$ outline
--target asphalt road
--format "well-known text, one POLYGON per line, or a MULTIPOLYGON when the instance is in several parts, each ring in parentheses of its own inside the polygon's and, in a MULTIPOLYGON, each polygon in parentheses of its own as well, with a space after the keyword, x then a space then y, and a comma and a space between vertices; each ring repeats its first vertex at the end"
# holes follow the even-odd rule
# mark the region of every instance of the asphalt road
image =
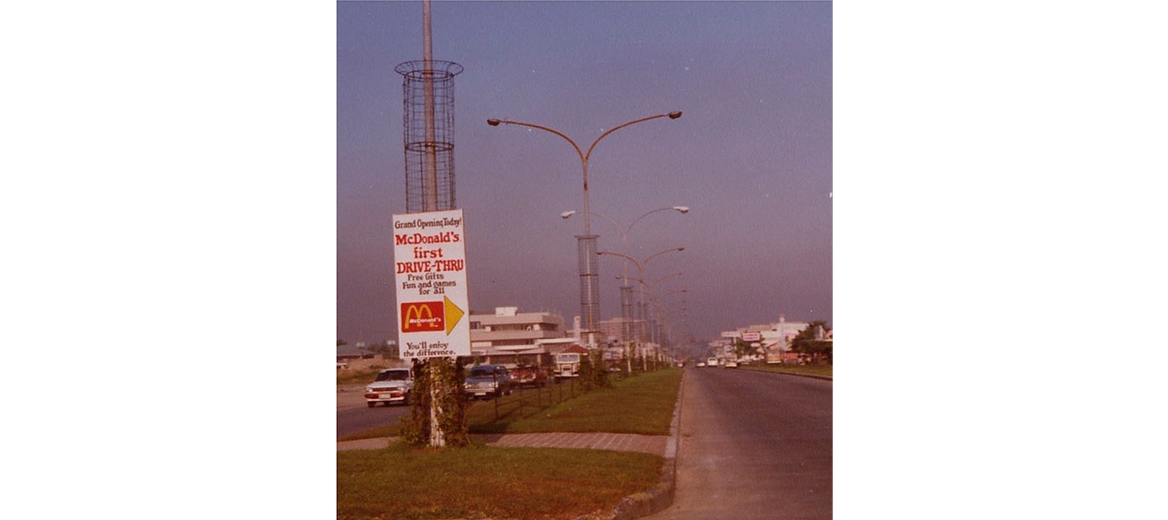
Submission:
POLYGON ((368 408, 363 395, 363 386, 355 386, 351 387, 344 387, 344 391, 338 392, 337 429, 338 439, 345 436, 376 427, 385 425, 396 424, 400 417, 409 413, 410 406, 396 404, 388 406, 380 404, 373 408, 368 408))
POLYGON ((682 399, 675 499, 671 508, 646 518, 676 520, 722 518, 778 519, 830 519, 832 515, 832 381, 724 368, 692 368, 687 371, 682 399))

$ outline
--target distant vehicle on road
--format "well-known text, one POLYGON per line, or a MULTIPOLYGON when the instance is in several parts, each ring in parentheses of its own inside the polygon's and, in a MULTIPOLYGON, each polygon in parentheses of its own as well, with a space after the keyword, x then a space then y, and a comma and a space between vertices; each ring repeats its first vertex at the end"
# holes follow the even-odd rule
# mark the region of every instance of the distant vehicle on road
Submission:
POLYGON ((548 379, 547 371, 543 367, 536 365, 520 365, 510 371, 514 385, 519 386, 524 386, 541 387, 546 386, 548 379))
POLYGON ((464 384, 465 391, 471 398, 486 397, 498 397, 512 394, 513 380, 507 368, 501 365, 479 365, 472 368, 464 384))
POLYGON ((706 363, 706 366, 711 367, 717 367, 718 365, 718 359, 714 357, 709 357, 706 363))
POLYGON ((707 365, 708 364, 704 361, 699 361, 696 365, 696 367, 706 367, 707 365))
POLYGON ((556 355, 556 368, 555 377, 562 378, 578 377, 581 358, 581 353, 561 353, 556 355))
POLYGON ((365 395, 368 408, 372 408, 378 403, 384 403, 388 405, 394 403, 408 404, 413 384, 412 375, 409 368, 393 368, 380 371, 373 382, 366 386, 365 395))
POLYGON ((731 359, 726 359, 723 366, 725 368, 738 368, 739 365, 737 360, 731 359))

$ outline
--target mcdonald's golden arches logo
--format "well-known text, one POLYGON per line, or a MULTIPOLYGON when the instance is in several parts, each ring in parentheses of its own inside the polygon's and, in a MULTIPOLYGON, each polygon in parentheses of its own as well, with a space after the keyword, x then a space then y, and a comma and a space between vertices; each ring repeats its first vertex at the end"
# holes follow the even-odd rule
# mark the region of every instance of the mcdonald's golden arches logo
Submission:
POLYGON ((444 297, 442 301, 418 302, 407 302, 401 304, 401 333, 407 333, 444 331, 448 336, 464 314, 464 311, 448 298, 444 297))
POLYGON ((409 302, 401 304, 401 332, 406 333, 439 331, 445 328, 444 306, 442 300, 433 302, 409 302))

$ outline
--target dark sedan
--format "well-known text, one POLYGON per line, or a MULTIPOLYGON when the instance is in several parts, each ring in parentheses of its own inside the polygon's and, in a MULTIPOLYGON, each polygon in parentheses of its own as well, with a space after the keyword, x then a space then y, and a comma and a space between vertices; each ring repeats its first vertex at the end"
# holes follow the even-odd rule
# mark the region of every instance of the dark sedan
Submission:
POLYGON ((466 393, 473 398, 492 396, 497 397, 511 394, 513 383, 512 377, 506 367, 499 365, 479 365, 472 368, 465 382, 464 388, 466 393))

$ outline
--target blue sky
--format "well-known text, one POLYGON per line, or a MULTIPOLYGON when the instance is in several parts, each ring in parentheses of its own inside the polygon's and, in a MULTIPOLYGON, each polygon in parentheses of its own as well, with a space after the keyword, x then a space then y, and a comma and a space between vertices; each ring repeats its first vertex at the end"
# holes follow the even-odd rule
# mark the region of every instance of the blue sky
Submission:
MULTIPOLYGON (((640 260, 666 248, 684 247, 686 251, 658 257, 644 266, 646 280, 684 272, 657 285, 658 294, 671 293, 674 318, 688 317, 674 332, 713 338, 719 331, 777 320, 781 312, 790 320, 832 320, 832 5, 824 2, 433 2, 432 7, 434 59, 458 62, 466 69, 455 78, 455 147, 457 203, 467 214, 467 251, 471 309, 485 313, 500 305, 557 312, 569 320, 580 312, 574 235, 582 233, 582 219, 561 220, 559 213, 582 207, 581 164, 568 142, 554 135, 513 126, 488 127, 487 118, 511 119, 555 128, 585 148, 607 128, 645 116, 681 109, 683 118, 650 121, 615 131, 598 144, 588 166, 592 211, 609 218, 592 219, 600 250, 620 251, 619 232, 609 219, 628 231, 629 256, 640 260), (638 217, 659 207, 690 206, 690 213, 658 212, 627 228, 638 217)), ((422 57, 421 2, 348 2, 337 5, 337 335, 349 341, 377 341, 390 337, 394 321, 387 223, 391 214, 405 212, 401 116, 401 78, 392 67, 422 57)), ((618 316, 619 257, 603 257, 600 268, 602 320, 618 316)))

